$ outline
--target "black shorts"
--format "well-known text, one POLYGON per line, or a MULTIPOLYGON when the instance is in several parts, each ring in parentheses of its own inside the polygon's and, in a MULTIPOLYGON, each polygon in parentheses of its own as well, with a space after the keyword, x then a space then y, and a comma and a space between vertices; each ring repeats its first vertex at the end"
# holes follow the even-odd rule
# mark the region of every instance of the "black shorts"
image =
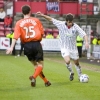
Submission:
POLYGON ((36 41, 32 41, 34 42, 29 42, 24 44, 24 53, 27 57, 29 61, 43 61, 43 50, 40 42, 36 41))

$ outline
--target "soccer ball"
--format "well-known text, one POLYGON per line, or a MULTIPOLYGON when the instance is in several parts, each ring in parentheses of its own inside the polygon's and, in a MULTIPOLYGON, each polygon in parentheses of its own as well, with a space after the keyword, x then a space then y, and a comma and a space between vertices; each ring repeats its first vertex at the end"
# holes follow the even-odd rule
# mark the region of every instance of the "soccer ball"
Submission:
POLYGON ((82 74, 80 77, 80 82, 85 83, 87 83, 89 80, 89 76, 86 74, 82 74))

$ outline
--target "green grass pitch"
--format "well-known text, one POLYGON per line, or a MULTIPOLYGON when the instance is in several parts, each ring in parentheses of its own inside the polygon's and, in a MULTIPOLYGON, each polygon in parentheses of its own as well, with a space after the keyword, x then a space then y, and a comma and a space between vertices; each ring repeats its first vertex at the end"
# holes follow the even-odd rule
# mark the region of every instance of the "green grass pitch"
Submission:
POLYGON ((84 63, 81 62, 82 68, 82 72, 89 75, 89 79, 90 78, 88 83, 81 83, 78 81, 78 77, 75 69, 73 65, 73 67, 75 74, 74 80, 73 81, 69 81, 69 73, 66 67, 62 58, 63 57, 47 57, 47 55, 44 59, 44 71, 45 75, 49 80, 52 84, 50 87, 45 87, 44 84, 43 80, 41 80, 38 76, 37 80, 36 87, 31 87, 30 84, 29 76, 32 75, 34 70, 32 65, 27 59, 27 57, 23 57, 25 56, 15 58, 14 56, 6 55, 0 55, 0 100, 100 100, 100 66, 93 65, 84 63))

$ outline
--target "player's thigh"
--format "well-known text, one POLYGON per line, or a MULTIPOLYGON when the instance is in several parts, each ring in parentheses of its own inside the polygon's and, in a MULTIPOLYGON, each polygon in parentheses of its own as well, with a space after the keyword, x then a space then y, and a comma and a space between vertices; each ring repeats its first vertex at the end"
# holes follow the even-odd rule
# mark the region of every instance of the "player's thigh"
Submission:
POLYGON ((70 56, 67 56, 63 57, 65 62, 68 63, 70 63, 70 56))

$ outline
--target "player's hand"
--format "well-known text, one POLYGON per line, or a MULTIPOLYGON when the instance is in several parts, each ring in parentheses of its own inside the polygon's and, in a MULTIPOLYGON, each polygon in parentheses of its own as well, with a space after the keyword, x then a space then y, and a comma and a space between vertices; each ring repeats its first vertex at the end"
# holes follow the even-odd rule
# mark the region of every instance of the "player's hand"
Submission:
POLYGON ((40 11, 35 14, 38 15, 42 16, 43 15, 40 11))
POLYGON ((13 49, 12 48, 8 48, 6 51, 6 54, 12 54, 13 49))

